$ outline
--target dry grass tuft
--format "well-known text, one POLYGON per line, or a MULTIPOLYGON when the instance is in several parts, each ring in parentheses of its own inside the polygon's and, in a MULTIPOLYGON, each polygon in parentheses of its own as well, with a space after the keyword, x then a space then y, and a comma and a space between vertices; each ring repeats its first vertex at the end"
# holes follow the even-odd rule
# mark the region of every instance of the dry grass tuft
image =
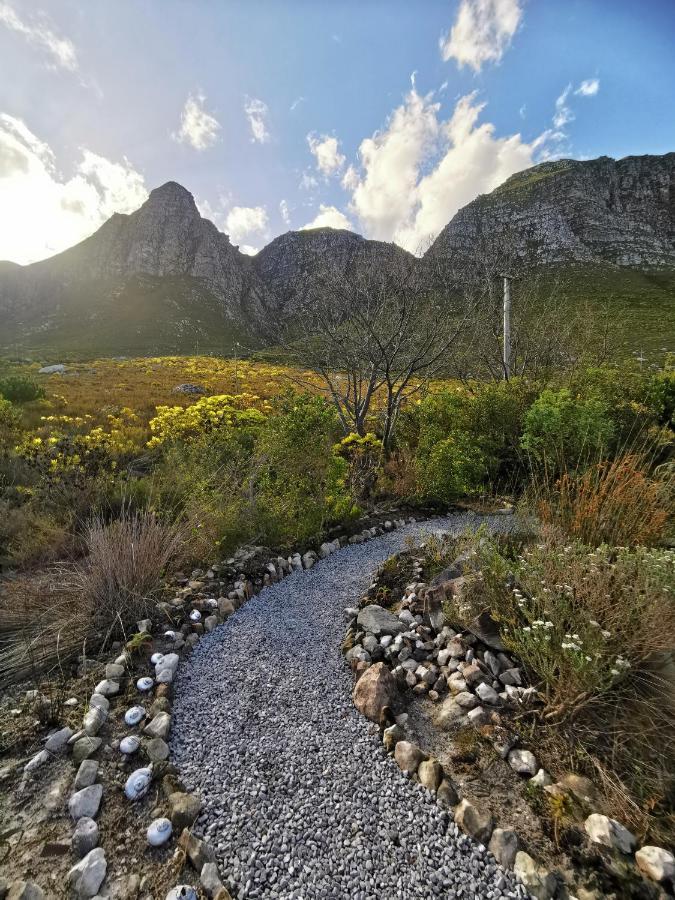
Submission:
POLYGON ((92 520, 85 532, 87 554, 83 560, 53 568, 44 581, 21 580, 7 590, 0 601, 0 684, 11 684, 26 678, 65 676, 66 668, 78 654, 91 655, 112 639, 125 637, 138 620, 151 614, 154 602, 162 586, 162 575, 169 565, 180 561, 185 545, 185 528, 181 523, 163 521, 150 512, 131 512, 124 510, 119 518, 109 523, 99 517, 92 520))

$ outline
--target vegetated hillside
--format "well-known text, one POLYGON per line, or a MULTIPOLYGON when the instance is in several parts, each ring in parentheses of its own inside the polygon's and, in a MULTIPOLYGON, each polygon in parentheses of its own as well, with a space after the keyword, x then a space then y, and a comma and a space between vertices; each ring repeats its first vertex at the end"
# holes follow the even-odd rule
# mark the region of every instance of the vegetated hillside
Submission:
MULTIPOLYGON (((22 355, 229 352, 236 341, 255 347, 261 323, 270 324, 276 315, 290 313, 314 292, 357 273, 405 270, 415 263, 410 254, 395 245, 365 239, 353 232, 326 228, 289 232, 275 239, 254 258, 242 254, 217 227, 200 216, 191 193, 172 181, 153 191, 141 208, 131 215, 115 215, 87 240, 52 258, 28 266, 0 263, 0 350, 22 355)), ((675 152, 666 155, 544 163, 510 177, 502 186, 462 208, 440 234, 419 265, 420 276, 432 283, 439 268, 449 269, 459 286, 479 274, 493 278, 506 269, 527 278, 534 271, 541 277, 543 303, 549 295, 548 286, 555 281, 561 302, 610 309, 623 349, 662 347, 675 330, 675 152)))

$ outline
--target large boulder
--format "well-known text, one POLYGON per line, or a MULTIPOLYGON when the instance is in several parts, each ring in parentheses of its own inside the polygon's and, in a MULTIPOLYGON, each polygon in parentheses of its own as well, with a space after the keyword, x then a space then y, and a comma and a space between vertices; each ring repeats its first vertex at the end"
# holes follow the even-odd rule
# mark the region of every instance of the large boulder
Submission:
POLYGON ((585 831, 593 842, 612 849, 616 849, 625 854, 630 854, 634 849, 636 842, 634 835, 630 832, 619 822, 601 814, 594 813, 587 818, 584 824, 585 831))
POLYGON ((398 693, 396 682, 390 670, 384 663, 380 662, 372 666, 360 677, 353 690, 353 701, 357 709, 366 717, 374 722, 379 723, 382 709, 387 706, 394 706, 398 693))
POLYGON ((390 612, 382 607, 374 604, 365 607, 360 611, 357 617, 357 624, 364 630, 377 636, 386 635, 395 635, 406 631, 406 625, 390 612))

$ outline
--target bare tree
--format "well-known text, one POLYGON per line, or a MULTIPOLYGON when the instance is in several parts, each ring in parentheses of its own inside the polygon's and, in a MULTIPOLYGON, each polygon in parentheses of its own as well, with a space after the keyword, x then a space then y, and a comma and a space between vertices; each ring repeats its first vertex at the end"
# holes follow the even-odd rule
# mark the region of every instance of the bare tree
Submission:
POLYGON ((327 260, 322 272, 305 281, 302 296, 296 297, 294 313, 284 326, 284 343, 297 353, 298 359, 321 376, 327 394, 334 404, 345 432, 366 433, 369 422, 378 417, 385 452, 390 449, 401 407, 405 399, 419 391, 449 365, 450 356, 467 320, 467 313, 451 302, 447 293, 431 287, 418 259, 400 250, 383 261, 382 255, 371 250, 359 249, 337 269, 327 260))

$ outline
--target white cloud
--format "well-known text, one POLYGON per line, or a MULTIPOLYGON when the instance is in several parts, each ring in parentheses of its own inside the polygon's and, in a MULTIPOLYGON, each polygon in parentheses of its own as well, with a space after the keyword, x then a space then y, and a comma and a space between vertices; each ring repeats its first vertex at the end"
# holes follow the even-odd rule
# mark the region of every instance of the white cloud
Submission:
POLYGON ((314 189, 318 186, 318 182, 316 178, 310 173, 304 172, 300 180, 299 185, 299 189, 309 191, 314 189))
POLYGON ((550 133, 546 132, 530 144, 518 134, 498 138, 493 124, 478 122, 485 105, 478 102, 475 93, 462 97, 457 103, 450 119, 445 121, 439 118, 440 105, 433 102, 432 95, 421 96, 413 89, 391 116, 385 129, 362 141, 359 152, 361 166, 352 189, 350 209, 358 218, 366 236, 397 243, 414 252, 424 249, 460 208, 480 194, 491 191, 512 174, 533 165, 537 153, 544 151, 550 133))
POLYGON ((243 244, 239 246, 239 251, 247 255, 255 255, 259 252, 260 248, 247 244, 243 244))
POLYGON ((565 125, 574 120, 574 115, 568 104, 568 99, 572 85, 568 84, 560 96, 556 99, 555 106, 555 112, 553 118, 553 124, 556 129, 563 129, 565 125))
POLYGON ((298 96, 292 103, 289 108, 292 113, 302 103, 306 101, 306 98, 303 96, 298 96))
POLYGON ((300 230, 328 227, 336 229, 340 229, 353 230, 353 225, 343 212, 334 206, 322 204, 320 203, 319 212, 313 220, 303 226, 300 230))
POLYGON ((352 165, 350 165, 345 172, 341 180, 342 187, 346 190, 353 191, 357 186, 359 182, 359 176, 356 168, 352 165))
POLYGON ((441 56, 446 61, 453 57, 461 68, 466 64, 478 72, 486 62, 499 62, 510 43, 522 18, 521 0, 461 0, 456 20, 449 33, 441 37, 440 42, 441 56))
POLYGON ((196 95, 189 95, 187 99, 181 115, 181 125, 179 131, 172 136, 179 142, 188 144, 198 151, 206 149, 214 144, 218 138, 218 133, 221 127, 216 118, 205 110, 204 106, 206 99, 204 95, 200 93, 196 95))
POLYGON ((266 209, 262 206, 254 207, 249 207, 235 206, 229 212, 226 218, 225 223, 226 230, 233 242, 238 243, 245 237, 251 234, 262 232, 267 227, 268 221, 268 217, 266 209))
POLYGON ((281 199, 279 206, 280 214, 283 220, 286 225, 291 225, 291 219, 289 207, 287 202, 285 199, 281 199))
POLYGON ((600 82, 598 78, 588 79, 581 82, 579 86, 574 93, 581 96, 593 96, 597 94, 600 86, 600 82))
POLYGON ((345 161, 345 157, 339 150, 339 142, 337 138, 328 135, 318 136, 311 133, 307 135, 307 141, 311 152, 314 156, 316 160, 316 168, 320 172, 327 178, 336 173, 341 169, 345 161))
POLYGON ((265 143, 269 140, 270 136, 266 123, 266 118, 268 111, 267 105, 261 100, 254 98, 246 98, 244 109, 251 130, 252 136, 251 141, 259 143, 265 143))
POLYGON ((66 180, 59 174, 54 154, 50 147, 30 131, 23 121, 6 114, 0 114, 0 210, 0 258, 26 264, 64 250, 88 236, 115 212, 128 213, 137 209, 147 197, 143 176, 125 159, 121 162, 114 162, 87 149, 83 149, 73 176, 66 180))
POLYGON ((53 30, 43 14, 34 17, 30 22, 20 17, 9 3, 0 1, 0 24, 22 36, 31 44, 42 49, 49 57, 53 66, 76 72, 78 65, 75 46, 69 39, 58 36, 53 30))

